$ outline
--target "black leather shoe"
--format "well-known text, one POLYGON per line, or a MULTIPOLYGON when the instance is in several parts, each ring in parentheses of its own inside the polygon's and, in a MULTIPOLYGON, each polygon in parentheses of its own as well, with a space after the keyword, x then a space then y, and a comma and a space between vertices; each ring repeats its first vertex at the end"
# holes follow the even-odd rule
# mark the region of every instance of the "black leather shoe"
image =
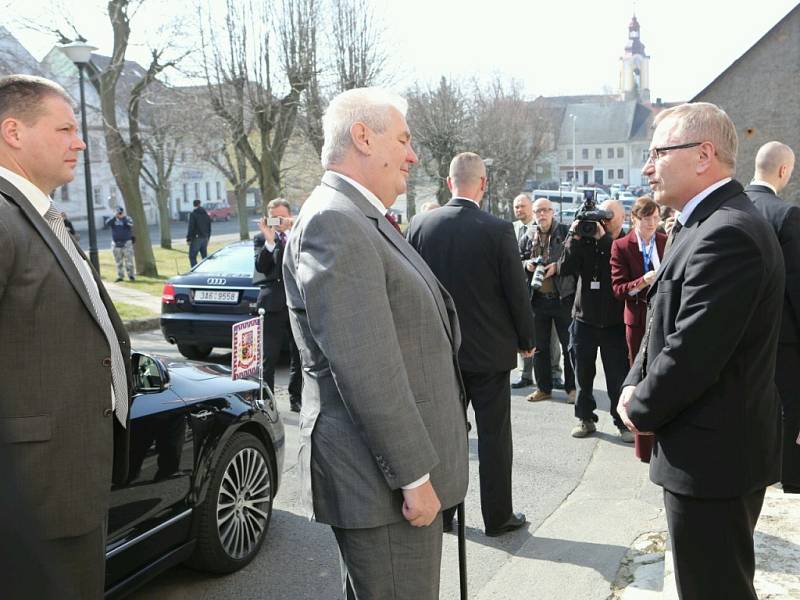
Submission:
POLYGON ((525 513, 513 513, 507 521, 499 527, 495 529, 486 529, 485 534, 490 537, 497 537, 521 528, 527 523, 525 513))
POLYGON ((517 381, 511 384, 511 388, 515 389, 519 389, 532 386, 534 382, 530 379, 526 378, 522 378, 517 381))
POLYGON ((565 389, 565 385, 563 380, 560 378, 553 378, 552 381, 552 385, 554 389, 557 389, 561 390, 565 389))
POLYGON ((782 487, 784 493, 799 494, 800 494, 800 486, 787 484, 783 484, 782 487))
POLYGON ((291 399, 290 402, 290 408, 292 412, 294 412, 299 413, 301 409, 301 403, 299 400, 291 399))
POLYGON ((449 533, 453 532, 454 527, 452 518, 450 521, 444 521, 443 519, 443 532, 445 533, 449 533))

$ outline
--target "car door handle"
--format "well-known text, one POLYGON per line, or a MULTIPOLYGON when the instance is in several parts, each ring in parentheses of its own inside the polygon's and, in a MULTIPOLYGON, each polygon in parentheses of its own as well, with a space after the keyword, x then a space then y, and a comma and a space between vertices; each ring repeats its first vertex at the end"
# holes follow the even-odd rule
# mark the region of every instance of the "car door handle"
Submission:
POLYGON ((192 416, 199 419, 205 419, 214 414, 212 411, 208 410, 200 410, 202 411, 194 412, 193 411, 192 416))

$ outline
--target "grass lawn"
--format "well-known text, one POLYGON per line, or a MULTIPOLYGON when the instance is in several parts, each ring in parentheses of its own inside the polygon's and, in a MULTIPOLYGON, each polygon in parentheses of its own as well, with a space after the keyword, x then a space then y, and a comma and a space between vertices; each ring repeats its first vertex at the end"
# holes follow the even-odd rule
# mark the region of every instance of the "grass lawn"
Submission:
POLYGON ((122 320, 125 321, 149 318, 158 316, 158 314, 139 306, 122 302, 114 302, 114 305, 122 320))
MULTIPOLYGON (((134 282, 126 280, 118 284, 160 297, 164 282, 171 277, 189 271, 188 249, 184 243, 175 249, 168 250, 162 248, 158 245, 153 246, 159 277, 157 278, 138 276, 134 282)), ((112 282, 116 280, 116 268, 112 252, 108 249, 99 251, 99 258, 101 275, 103 280, 112 282)), ((225 244, 211 242, 208 248, 209 254, 224 246, 225 244)))

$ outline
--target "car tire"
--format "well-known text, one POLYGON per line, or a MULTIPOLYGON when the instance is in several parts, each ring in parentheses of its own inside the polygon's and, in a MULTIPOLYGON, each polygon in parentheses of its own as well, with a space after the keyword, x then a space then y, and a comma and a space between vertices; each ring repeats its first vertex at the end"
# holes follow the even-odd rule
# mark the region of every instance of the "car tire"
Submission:
POLYGON ((213 348, 212 346, 202 345, 198 345, 178 344, 177 347, 180 354, 189 359, 194 360, 203 360, 209 356, 213 348))
POLYGON ((258 553, 266 537, 271 519, 275 478, 272 459, 264 445, 258 438, 248 432, 237 432, 228 441, 210 477, 209 489, 202 505, 196 509, 197 527, 197 538, 194 552, 187 565, 199 570, 219 574, 232 573, 247 565, 258 553))

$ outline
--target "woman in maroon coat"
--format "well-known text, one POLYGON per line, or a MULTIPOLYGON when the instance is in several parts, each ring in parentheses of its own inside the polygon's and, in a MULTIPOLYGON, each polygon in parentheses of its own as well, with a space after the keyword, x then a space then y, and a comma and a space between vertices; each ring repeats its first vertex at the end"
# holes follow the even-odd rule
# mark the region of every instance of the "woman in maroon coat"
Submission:
MULTIPOLYGON (((631 211, 632 229, 627 235, 614 241, 611 250, 611 271, 612 291, 618 299, 624 301, 624 316, 629 362, 632 365, 641 344, 646 325, 647 301, 647 291, 654 280, 664 254, 667 235, 659 231, 660 217, 658 206, 649 196, 641 196, 635 202, 631 211)), ((649 462, 652 450, 653 436, 637 433, 635 437, 635 455, 644 462, 649 462)))
POLYGON ((667 236, 657 230, 660 220, 658 206, 649 196, 641 196, 635 202, 631 211, 632 229, 627 235, 613 242, 611 252, 611 273, 612 289, 615 296, 625 304, 624 313, 629 362, 632 365, 640 346, 646 325, 647 291, 654 280, 662 258, 667 236))

